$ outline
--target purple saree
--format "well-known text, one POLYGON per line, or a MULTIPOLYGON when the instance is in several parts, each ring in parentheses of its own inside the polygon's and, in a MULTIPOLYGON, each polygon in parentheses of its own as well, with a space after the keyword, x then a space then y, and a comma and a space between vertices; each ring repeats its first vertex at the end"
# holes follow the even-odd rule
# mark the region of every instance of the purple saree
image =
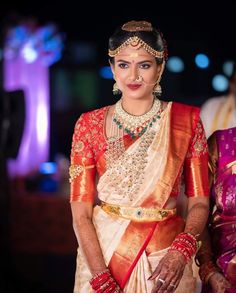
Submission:
MULTIPOLYGON (((229 280, 233 287, 226 291, 231 293, 236 292, 236 127, 225 130, 219 130, 214 133, 209 142, 209 148, 211 161, 210 165, 213 175, 213 181, 211 189, 211 193, 212 201, 215 206, 212 217, 210 227, 213 251, 215 256, 216 263, 221 269, 225 277, 229 280)), ((211 292, 210 290, 203 292, 211 292)))

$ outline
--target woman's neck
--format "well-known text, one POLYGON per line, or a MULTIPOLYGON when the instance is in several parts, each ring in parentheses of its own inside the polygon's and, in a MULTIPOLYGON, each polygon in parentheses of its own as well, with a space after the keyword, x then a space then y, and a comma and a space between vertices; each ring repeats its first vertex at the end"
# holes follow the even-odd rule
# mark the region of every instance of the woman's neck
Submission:
POLYGON ((122 98, 122 106, 124 110, 130 114, 137 116, 138 116, 142 115, 146 113, 152 108, 154 97, 144 100, 136 99, 130 99, 122 98))

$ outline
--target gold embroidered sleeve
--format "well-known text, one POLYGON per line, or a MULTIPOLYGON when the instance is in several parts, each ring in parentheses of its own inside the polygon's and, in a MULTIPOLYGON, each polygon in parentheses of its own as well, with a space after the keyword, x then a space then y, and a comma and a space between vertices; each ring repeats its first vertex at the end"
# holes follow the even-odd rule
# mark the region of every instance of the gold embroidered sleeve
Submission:
POLYGON ((192 196, 196 197, 201 196, 209 196, 209 191, 208 168, 208 151, 207 142, 204 129, 200 118, 196 125, 195 130, 192 137, 187 155, 185 161, 184 167, 185 187, 185 192, 187 196, 192 196))
POLYGON ((196 124, 195 131, 193 138, 192 138, 190 146, 187 154, 187 158, 198 157, 200 157, 207 153, 208 153, 207 141, 206 138, 205 133, 201 120, 198 120, 200 121, 196 124))
POLYGON ((78 201, 93 202, 95 194, 95 180, 96 172, 94 156, 92 145, 91 135, 88 123, 85 114, 82 114, 76 123, 73 135, 71 153, 71 164, 69 169, 70 183, 70 201, 78 201))

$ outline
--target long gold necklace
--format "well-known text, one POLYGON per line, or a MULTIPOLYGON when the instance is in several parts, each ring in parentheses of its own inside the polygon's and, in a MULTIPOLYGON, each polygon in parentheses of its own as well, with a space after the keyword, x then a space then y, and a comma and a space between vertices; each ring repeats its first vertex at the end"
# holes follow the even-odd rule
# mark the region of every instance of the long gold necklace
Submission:
MULTIPOLYGON (((118 129, 114 123, 111 123, 110 125, 109 134, 107 140, 107 149, 105 153, 106 160, 106 164, 107 168, 111 168, 110 167, 114 162, 118 160, 118 158, 122 155, 125 150, 124 142, 123 139, 124 133, 123 129, 119 128, 118 126, 118 129)), ((113 110, 112 120, 114 120, 114 112, 113 110)))

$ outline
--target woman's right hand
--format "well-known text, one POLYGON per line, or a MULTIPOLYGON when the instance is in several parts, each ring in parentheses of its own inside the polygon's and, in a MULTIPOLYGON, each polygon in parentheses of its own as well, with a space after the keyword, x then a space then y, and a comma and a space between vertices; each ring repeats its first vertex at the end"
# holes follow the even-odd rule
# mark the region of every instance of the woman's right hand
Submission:
POLYGON ((212 288, 214 293, 224 293, 226 289, 230 288, 231 286, 231 285, 227 279, 223 276, 224 275, 218 272, 215 272, 209 279, 209 284, 210 284, 212 288))

